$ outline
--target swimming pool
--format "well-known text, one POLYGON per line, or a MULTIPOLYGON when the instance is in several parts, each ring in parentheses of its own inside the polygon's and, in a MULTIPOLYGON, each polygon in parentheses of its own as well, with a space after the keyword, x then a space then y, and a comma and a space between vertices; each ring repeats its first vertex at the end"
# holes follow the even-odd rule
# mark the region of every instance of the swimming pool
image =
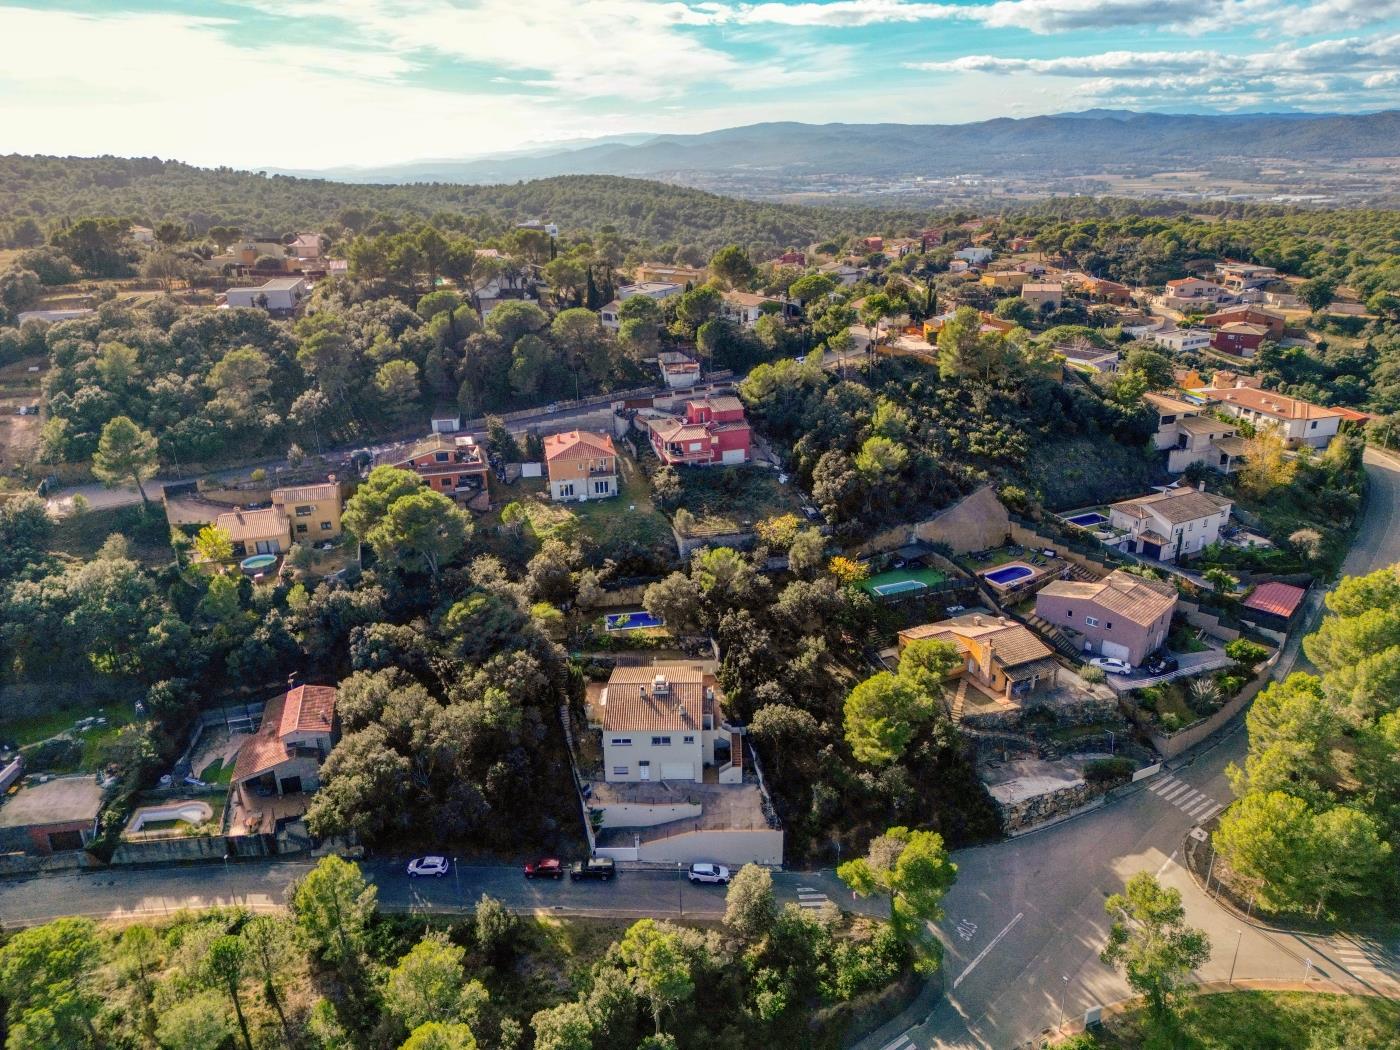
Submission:
POLYGON ((1088 528, 1106 523, 1109 519, 1105 516, 1096 512, 1088 512, 1064 519, 1070 524, 1085 528, 1088 528))
POLYGON ((259 554, 243 559, 240 563, 240 567, 244 572, 253 573, 258 573, 270 568, 276 564, 278 556, 274 554, 259 554))
POLYGON ((892 597, 925 589, 942 583, 947 579, 946 575, 938 570, 920 567, 907 567, 902 569, 886 571, 875 575, 862 582, 860 586, 870 594, 877 597, 892 597))
POLYGON ((926 584, 916 579, 905 579, 890 583, 873 585, 872 589, 876 595, 885 596, 925 589, 926 584))
POLYGON ((1020 563, 1011 563, 981 573, 983 578, 999 587, 1009 587, 1030 578, 1035 575, 1036 570, 1030 566, 1020 563))
POLYGON ((664 620, 645 611, 639 611, 630 613, 616 613, 606 614, 604 618, 605 631, 610 632, 664 626, 664 620))

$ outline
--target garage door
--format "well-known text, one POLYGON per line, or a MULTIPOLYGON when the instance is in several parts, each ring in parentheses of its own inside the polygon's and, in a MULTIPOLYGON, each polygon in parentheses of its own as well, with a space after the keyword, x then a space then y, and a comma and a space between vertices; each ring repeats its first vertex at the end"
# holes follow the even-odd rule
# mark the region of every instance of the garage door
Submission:
POLYGON ((741 449, 732 449, 722 451, 722 464, 738 464, 745 462, 745 450, 741 449))
POLYGON ((694 769, 691 763, 663 763, 661 767, 661 775, 664 780, 694 780, 694 769))
POLYGON ((1106 640, 1101 643, 1102 652, 1104 656, 1117 658, 1129 662, 1130 650, 1128 646, 1106 640))

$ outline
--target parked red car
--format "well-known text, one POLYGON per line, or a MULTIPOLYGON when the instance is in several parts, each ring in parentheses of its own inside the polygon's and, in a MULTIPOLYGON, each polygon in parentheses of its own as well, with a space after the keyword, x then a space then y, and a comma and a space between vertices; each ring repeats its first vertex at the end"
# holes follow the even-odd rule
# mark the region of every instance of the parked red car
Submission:
POLYGON ((556 858, 545 858, 524 865, 524 874, 527 879, 532 879, 536 877, 562 879, 565 870, 560 860, 556 858))

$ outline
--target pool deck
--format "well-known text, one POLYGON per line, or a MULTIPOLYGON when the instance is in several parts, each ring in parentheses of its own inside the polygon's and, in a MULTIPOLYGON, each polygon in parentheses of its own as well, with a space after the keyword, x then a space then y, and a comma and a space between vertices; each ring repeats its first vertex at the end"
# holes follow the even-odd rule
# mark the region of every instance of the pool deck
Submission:
POLYGON ((1048 573, 1057 570, 1048 566, 1038 567, 1024 561, 1014 560, 979 571, 977 575, 989 585, 1000 591, 1008 591, 1035 580, 1048 573), (1027 574, 1019 576, 1015 579, 1003 582, 992 578, 992 574, 1005 572, 1014 568, 1021 568, 1027 570, 1027 574))

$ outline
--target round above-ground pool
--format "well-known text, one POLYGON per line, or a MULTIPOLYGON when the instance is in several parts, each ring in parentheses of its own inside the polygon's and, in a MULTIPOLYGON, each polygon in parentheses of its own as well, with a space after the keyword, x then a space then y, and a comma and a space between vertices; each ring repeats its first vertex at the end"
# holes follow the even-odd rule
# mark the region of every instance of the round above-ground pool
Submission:
POLYGON ((1011 563, 981 572, 980 576, 989 582, 999 587, 1006 588, 1025 581, 1036 575, 1037 570, 1030 566, 1023 563, 1011 563))
POLYGON ((259 554, 243 559, 240 563, 240 569, 245 572, 252 573, 259 573, 271 568, 277 563, 278 556, 274 554, 259 554))

